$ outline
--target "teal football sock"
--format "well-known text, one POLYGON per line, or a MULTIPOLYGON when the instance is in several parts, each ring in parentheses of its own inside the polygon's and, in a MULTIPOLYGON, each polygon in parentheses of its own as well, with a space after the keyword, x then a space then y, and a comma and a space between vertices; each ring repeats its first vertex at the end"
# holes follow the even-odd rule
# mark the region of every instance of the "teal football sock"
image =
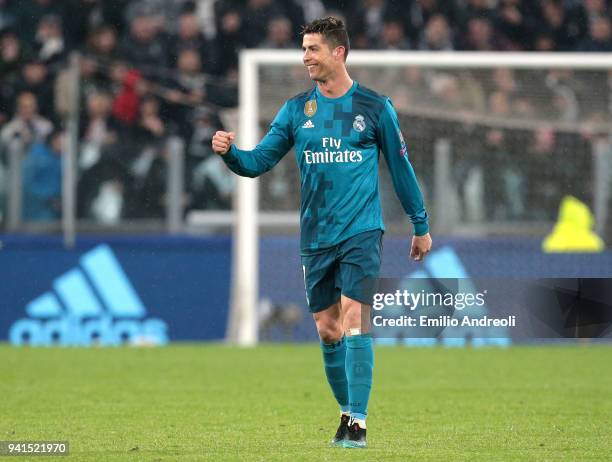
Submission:
POLYGON ((321 347, 323 354, 323 359, 325 371, 327 378, 333 393, 342 411, 349 411, 349 401, 348 384, 345 367, 346 355, 346 344, 344 336, 340 341, 333 344, 326 344, 321 341, 321 347))
POLYGON ((349 398, 351 417, 358 418, 361 420, 365 420, 372 383, 372 375, 374 358, 372 337, 368 334, 354 335, 347 337, 346 370, 348 380, 349 398))

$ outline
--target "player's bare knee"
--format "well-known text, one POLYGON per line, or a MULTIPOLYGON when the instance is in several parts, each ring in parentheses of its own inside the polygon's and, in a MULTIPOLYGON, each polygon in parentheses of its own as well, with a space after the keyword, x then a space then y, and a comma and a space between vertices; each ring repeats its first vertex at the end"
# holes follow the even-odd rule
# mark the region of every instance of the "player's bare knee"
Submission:
POLYGON ((329 344, 337 342, 342 338, 343 328, 341 320, 340 307, 338 303, 337 303, 324 310, 314 313, 313 316, 320 339, 325 343, 329 344))
POLYGON ((325 343, 329 344, 337 342, 341 339, 343 330, 342 328, 342 324, 338 318, 323 315, 317 316, 315 313, 315 322, 318 334, 321 340, 325 343))
POLYGON ((335 343, 341 340, 342 336, 342 327, 339 322, 334 325, 328 324, 321 326, 317 325, 317 330, 320 338, 324 343, 329 344, 335 343))

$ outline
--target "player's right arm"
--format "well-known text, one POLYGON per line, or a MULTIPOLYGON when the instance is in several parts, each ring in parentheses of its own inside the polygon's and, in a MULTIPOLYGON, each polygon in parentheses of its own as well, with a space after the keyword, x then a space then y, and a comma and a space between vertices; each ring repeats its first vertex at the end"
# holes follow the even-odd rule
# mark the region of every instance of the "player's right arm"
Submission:
POLYGON ((219 131, 213 136, 212 143, 213 151, 221 156, 228 167, 235 173, 241 176, 256 177, 268 171, 277 164, 293 145, 293 133, 290 113, 288 109, 288 103, 284 104, 274 119, 267 134, 253 150, 240 150, 232 143, 236 135, 232 132, 219 131))

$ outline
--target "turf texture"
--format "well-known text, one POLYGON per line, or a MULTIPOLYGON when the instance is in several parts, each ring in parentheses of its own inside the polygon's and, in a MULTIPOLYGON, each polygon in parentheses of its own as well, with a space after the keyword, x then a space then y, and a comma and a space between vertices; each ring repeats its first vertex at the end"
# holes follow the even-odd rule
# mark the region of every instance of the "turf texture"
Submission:
MULTIPOLYGON (((337 409, 324 378, 318 344, 299 345, 266 345, 251 349, 232 348, 221 345, 177 345, 161 348, 110 348, 102 349, 16 348, 0 345, 0 440, 69 440, 71 456, 59 460, 112 461, 286 460, 291 461, 494 460, 612 460, 612 347, 592 345, 466 349, 376 347, 374 387, 369 410, 367 451, 326 447, 337 425, 337 409)), ((13 457, 9 460, 58 460, 54 457, 13 457)))

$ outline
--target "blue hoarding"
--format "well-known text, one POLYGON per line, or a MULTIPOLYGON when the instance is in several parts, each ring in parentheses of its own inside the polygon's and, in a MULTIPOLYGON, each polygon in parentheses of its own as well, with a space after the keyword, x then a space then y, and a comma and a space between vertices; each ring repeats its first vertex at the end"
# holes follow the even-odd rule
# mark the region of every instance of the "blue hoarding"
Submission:
POLYGON ((162 344, 172 340, 211 340, 223 338, 226 326, 230 275, 230 238, 177 238, 140 236, 127 238, 82 238, 72 250, 64 250, 60 238, 42 237, 3 237, 0 255, 0 340, 9 340, 13 343, 78 345, 101 344, 110 345, 127 342, 151 344, 162 344))
MULTIPOLYGON (((59 237, 37 236, 2 236, 0 254, 0 340, 15 343, 80 345, 125 343, 163 344, 169 341, 220 340, 225 336, 230 289, 231 241, 229 237, 110 236, 81 238, 74 249, 65 250, 59 237)), ((416 264, 409 259, 409 238, 386 236, 381 277, 492 278, 612 277, 612 251, 596 254, 543 254, 538 240, 520 239, 436 239, 433 252, 427 257, 425 264, 416 264)), ((290 339, 304 340, 317 338, 306 308, 297 237, 265 237, 261 240, 259 277, 261 297, 277 305, 292 304, 300 308, 304 320, 292 328, 290 339)))

